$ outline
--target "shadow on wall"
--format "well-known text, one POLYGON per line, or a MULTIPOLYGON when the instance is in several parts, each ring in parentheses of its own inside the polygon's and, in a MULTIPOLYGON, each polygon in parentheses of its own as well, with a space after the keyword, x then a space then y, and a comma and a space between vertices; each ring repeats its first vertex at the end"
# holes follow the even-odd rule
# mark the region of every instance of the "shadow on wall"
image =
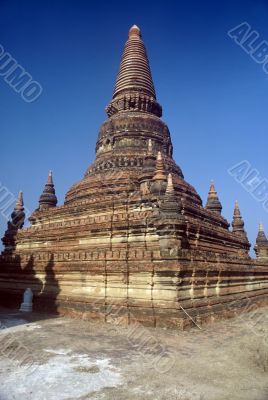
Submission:
MULTIPOLYGON (((12 264, 9 264, 8 261, 4 262, 2 258, 0 265, 0 305, 6 307, 19 309, 23 299, 24 291, 29 287, 33 292, 33 311, 43 312, 55 314, 58 314, 57 297, 60 291, 58 283, 55 277, 54 266, 54 256, 51 254, 44 270, 44 280, 39 279, 36 275, 37 273, 34 263, 34 257, 31 255, 25 267, 22 268, 20 256, 16 257, 15 263, 12 259, 12 264)), ((38 265, 38 273, 43 273, 43 271, 38 265)))
POLYGON ((58 282, 55 277, 54 266, 54 256, 55 255, 51 254, 48 262, 45 268, 45 282, 41 292, 36 296, 36 301, 33 308, 39 311, 44 311, 49 312, 54 314, 58 314, 57 299, 58 295, 60 291, 59 287, 58 282))

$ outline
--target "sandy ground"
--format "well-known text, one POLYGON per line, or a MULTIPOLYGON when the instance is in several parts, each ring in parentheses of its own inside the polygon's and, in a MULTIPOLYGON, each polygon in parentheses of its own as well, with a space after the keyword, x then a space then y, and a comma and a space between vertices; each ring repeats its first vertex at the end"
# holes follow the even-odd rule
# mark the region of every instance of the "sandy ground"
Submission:
POLYGON ((241 315, 233 319, 220 322, 182 332, 161 329, 145 328, 138 324, 127 327, 120 326, 113 321, 109 324, 36 314, 29 315, 15 311, 0 309, 1 328, 0 333, 0 400, 84 400, 89 399, 118 400, 139 399, 158 400, 162 399, 187 400, 268 400, 268 308, 262 308, 257 311, 241 315))

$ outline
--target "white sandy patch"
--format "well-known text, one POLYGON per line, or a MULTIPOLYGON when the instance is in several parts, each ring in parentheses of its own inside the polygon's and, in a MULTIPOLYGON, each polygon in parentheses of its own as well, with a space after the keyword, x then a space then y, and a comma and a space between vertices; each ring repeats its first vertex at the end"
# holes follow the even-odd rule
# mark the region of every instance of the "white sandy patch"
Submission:
POLYGON ((86 355, 76 354, 62 354, 65 350, 53 350, 47 349, 46 351, 57 354, 49 359, 46 363, 36 366, 32 373, 22 368, 18 367, 8 371, 5 370, 6 362, 4 359, 0 359, 0 400, 20 400, 24 399, 31 400, 61 400, 78 398, 100 390, 106 387, 113 387, 121 384, 120 372, 111 366, 109 359, 92 359, 86 355))
POLYGON ((70 353, 72 351, 69 349, 43 349, 43 351, 54 354, 59 355, 66 355, 70 353))
POLYGON ((13 333, 23 331, 27 332, 28 331, 41 328, 41 326, 34 322, 30 323, 27 321, 23 319, 17 319, 14 318, 10 319, 1 319, 0 326, 0 334, 3 333, 13 333))

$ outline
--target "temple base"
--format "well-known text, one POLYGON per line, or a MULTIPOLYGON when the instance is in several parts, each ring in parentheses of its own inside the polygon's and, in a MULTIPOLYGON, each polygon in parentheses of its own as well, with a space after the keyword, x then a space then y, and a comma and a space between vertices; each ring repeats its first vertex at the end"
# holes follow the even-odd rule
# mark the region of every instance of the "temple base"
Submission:
POLYGON ((182 329, 248 312, 257 307, 268 304, 268 264, 259 263, 255 260, 221 256, 210 253, 181 250, 177 258, 145 258, 144 252, 136 253, 135 259, 122 260, 118 251, 111 260, 111 254, 106 253, 103 259, 98 261, 77 260, 70 262, 66 261, 42 264, 32 262, 32 269, 27 265, 12 264, 12 257, 2 262, 0 276, 0 303, 5 306, 18 304, 18 299, 22 297, 25 287, 31 287, 34 293, 33 310, 90 319, 95 318, 118 324, 131 324, 139 323, 149 326, 182 329))

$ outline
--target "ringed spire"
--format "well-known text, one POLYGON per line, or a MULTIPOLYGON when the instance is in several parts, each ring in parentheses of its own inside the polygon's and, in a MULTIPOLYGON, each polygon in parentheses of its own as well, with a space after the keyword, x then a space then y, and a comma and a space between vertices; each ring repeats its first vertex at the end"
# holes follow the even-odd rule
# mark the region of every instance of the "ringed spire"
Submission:
POLYGON ((142 37, 140 29, 137 25, 133 25, 128 32, 128 38, 125 45, 114 89, 112 101, 106 106, 106 111, 109 117, 121 111, 131 111, 148 112, 156 115, 161 118, 162 114, 162 108, 156 100, 156 95, 150 67, 146 49, 142 37))
POLYGON ((141 37, 140 29, 134 24, 130 29, 123 53, 115 86, 113 95, 113 99, 123 92, 137 91, 156 99, 156 96, 146 49, 141 37))

